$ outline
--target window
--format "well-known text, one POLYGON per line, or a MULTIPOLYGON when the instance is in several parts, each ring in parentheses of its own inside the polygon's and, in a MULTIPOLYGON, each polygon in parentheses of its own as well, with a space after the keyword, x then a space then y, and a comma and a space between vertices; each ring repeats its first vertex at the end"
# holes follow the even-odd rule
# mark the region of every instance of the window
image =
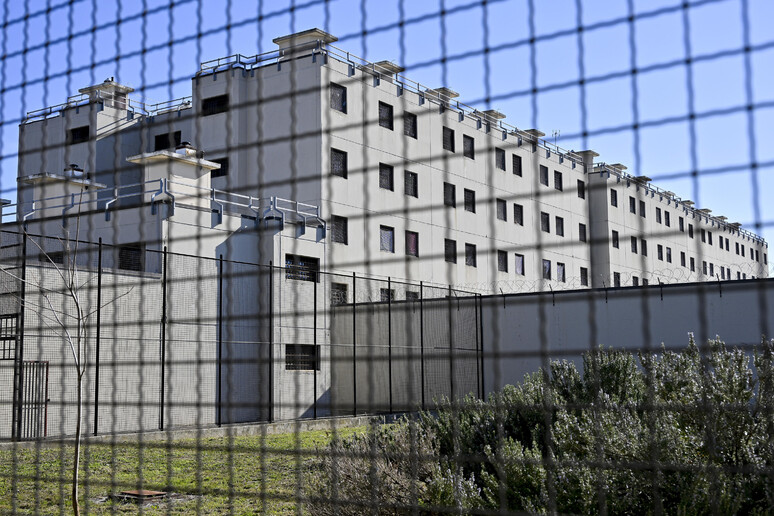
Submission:
POLYGON ((463 135, 463 154, 465 158, 475 159, 475 143, 474 138, 467 135, 463 135))
POLYGON ((118 247, 118 268, 123 270, 140 271, 144 271, 144 248, 140 245, 124 245, 118 247))
POLYGON ((658 244, 657 247, 657 259, 663 261, 663 246, 660 244, 658 244))
POLYGON ((688 230, 689 238, 694 238, 693 224, 688 224, 688 230))
POLYGON ((721 275, 721 279, 725 280, 725 269, 722 265, 720 269, 721 275))
POLYGON ((319 281, 318 275, 319 269, 319 259, 314 257, 290 254, 285 254, 285 278, 289 280, 294 280, 315 282, 319 281))
POLYGON ((760 261, 760 257, 759 250, 755 250, 755 261, 758 262, 760 261))
POLYGON ((666 259, 667 263, 672 263, 672 251, 670 247, 666 247, 666 259))
POLYGON ((176 131, 172 133, 164 133, 156 135, 154 139, 154 151, 159 151, 169 149, 173 149, 180 145, 182 140, 181 131, 176 131))
POLYGON ((682 267, 686 267, 686 253, 681 251, 680 256, 681 265, 682 267))
POLYGON ((521 156, 515 155, 516 154, 512 155, 512 160, 513 174, 518 176, 522 176, 522 160, 521 156))
POLYGON ((630 213, 636 214, 636 199, 630 195, 629 200, 629 207, 630 213))
POLYGON ((201 116, 208 116, 226 112, 229 110, 229 97, 227 94, 203 99, 202 102, 202 109, 201 116))
POLYGON ((709 275, 710 277, 714 277, 714 265, 713 263, 709 263, 709 275))
POLYGON ((563 263, 557 262, 557 281, 561 282, 565 282, 566 281, 565 276, 565 264, 563 263))
POLYGON ((418 257, 419 255, 418 249, 419 245, 419 233, 417 232, 407 230, 405 233, 405 255, 410 256, 418 257))
POLYGON ((633 276, 632 279, 632 285, 635 286, 639 286, 639 279, 637 276, 633 276))
POLYGON ((443 127, 443 149, 451 152, 455 152, 455 144, 454 131, 447 127, 443 127))
POLYGON ((617 207, 618 205, 618 200, 617 191, 611 188, 610 193, 610 201, 612 206, 617 207))
POLYGON ((219 177, 223 177, 227 176, 230 168, 229 160, 228 156, 223 158, 215 159, 210 160, 221 165, 222 166, 218 169, 211 170, 211 178, 219 177))
POLYGON ((548 169, 545 165, 541 165, 539 166, 540 184, 547 186, 549 185, 549 180, 548 169))
POLYGON ((380 226, 380 250, 392 253, 394 253, 394 228, 387 226, 380 226))
POLYGON ((499 250, 497 252, 497 266, 499 272, 508 272, 507 256, 507 252, 499 250))
POLYGON ((468 266, 475 267, 477 266, 476 245, 467 243, 465 245, 465 264, 468 266))
POLYGON ((678 219, 678 225, 680 233, 685 231, 684 221, 684 218, 680 216, 678 219))
POLYGON ((499 148, 495 148, 495 164, 496 168, 505 171, 506 167, 505 150, 499 148))
POLYGON ((457 258, 456 241, 449 239, 445 239, 444 245, 444 249, 445 261, 451 263, 457 263, 457 258))
POLYGON ((691 257, 689 261, 690 265, 690 270, 691 272, 695 272, 695 261, 694 257, 691 257))
POLYGON ((331 241, 335 243, 348 244, 348 219, 345 217, 333 215, 331 217, 331 241))
POLYGON ((67 134, 66 143, 69 144, 76 144, 86 142, 90 139, 90 134, 89 125, 70 129, 67 134))
POLYGON ((550 215, 544 212, 541 212, 541 229, 543 232, 550 233, 550 215))
POLYGON ((725 250, 728 251, 729 251, 729 240, 727 237, 725 240, 725 250))
POLYGON ((657 207, 656 208, 656 222, 660 224, 661 222, 662 224, 662 215, 661 208, 657 207))
POLYGON ((701 229, 701 241, 706 243, 706 231, 705 229, 701 229))
POLYGON ((713 244, 713 236, 711 231, 708 231, 707 234, 708 240, 708 244, 711 245, 713 244))
POLYGON ((649 282, 648 279, 643 278, 642 281, 642 285, 644 286, 648 286, 649 282))
MULTIPOLYGON (((754 248, 750 247, 750 257, 752 261, 753 258, 753 249, 754 248)), ((710 244, 711 242, 711 232, 710 234, 710 244)))
POLYGON ((507 221, 507 204, 505 200, 501 199, 496 199, 496 209, 497 219, 500 220, 507 221))
POLYGON ((330 83, 330 108, 343 113, 347 113, 347 88, 335 83, 330 83))
POLYGON ((735 243, 736 250, 736 254, 739 255, 740 253, 740 246, 738 242, 735 243))
POLYGON ((405 293, 405 297, 406 301, 418 301, 419 299, 419 293, 420 292, 407 290, 405 293))
POLYGON ((543 269, 542 273, 543 275, 543 279, 547 280, 551 280, 551 261, 549 260, 543 259, 542 261, 543 269))
POLYGON ((524 263, 524 255, 520 254, 516 253, 518 254, 515 254, 515 273, 518 275, 524 276, 525 274, 524 263))
POLYGON ((386 189, 392 191, 394 190, 394 168, 391 166, 380 162, 379 167, 379 188, 386 189))
POLYGON ((320 370, 317 358, 320 346, 312 344, 286 344, 285 349, 285 370, 320 370))
POLYGON ((464 207, 465 211, 468 211, 474 213, 476 212, 476 207, 475 192, 466 188, 464 191, 464 207))
POLYGON ((582 286, 588 286, 588 269, 584 267, 580 267, 580 281, 582 286))
POLYGON ((619 235, 618 231, 614 230, 612 230, 612 246, 615 248, 619 248, 619 235))
POLYGON ((564 221, 562 217, 555 216, 555 220, 556 230, 556 234, 559 236, 564 236, 564 221))
POLYGON ((765 253, 763 254, 764 264, 768 265, 766 264, 768 264, 767 257, 767 253, 765 253))
POLYGON ((722 251, 723 247, 723 236, 719 236, 718 239, 719 243, 719 247, 720 247, 722 251))
POLYGON ((344 283, 331 283, 331 305, 334 306, 348 303, 348 285, 344 283))
POLYGON ((444 205, 451 207, 456 207, 456 186, 452 184, 444 182, 444 205))
POLYGON ((632 236, 633 237, 630 237, 631 248, 631 252, 635 254, 638 252, 638 241, 636 237, 632 236))
POLYGON ((347 178, 348 174, 347 153, 343 151, 333 148, 331 148, 331 154, 330 158, 331 160, 330 167, 331 175, 347 178))
POLYGON ((577 193, 579 198, 584 199, 586 198, 585 191, 585 182, 581 180, 577 180, 577 193))
POLYGON ((524 225, 523 214, 523 206, 519 204, 514 203, 513 208, 514 219, 514 223, 522 226, 524 225))
POLYGON ((563 191, 563 182, 562 173, 558 171, 554 171, 554 187, 556 190, 563 191))
POLYGON ((621 285, 621 280, 620 273, 618 272, 614 272, 613 275, 613 280, 614 287, 620 287, 621 285))
POLYGON ((646 218, 646 207, 645 202, 641 200, 642 201, 639 201, 639 213, 642 218, 646 218))
POLYGON ((378 106, 379 122, 379 126, 392 130, 394 129, 393 122, 393 106, 389 104, 383 102, 379 102, 378 106))
POLYGON ((418 196, 418 174, 407 170, 404 173, 404 193, 405 195, 417 198, 418 196))
POLYGON ((671 221, 670 212, 669 212, 665 210, 664 213, 664 220, 665 226, 670 227, 671 227, 671 221))
POLYGON ((588 241, 587 240, 587 229, 585 224, 581 223, 579 225, 579 241, 584 242, 588 241))
POLYGON ((647 240, 645 239, 640 239, 640 251, 643 256, 648 256, 647 240))
POLYGON ((383 302, 391 302, 395 300, 395 290, 393 289, 384 288, 380 288, 380 301, 383 302))
POLYGON ((415 114, 404 112, 403 118, 404 124, 404 135, 417 139, 417 117, 415 114))

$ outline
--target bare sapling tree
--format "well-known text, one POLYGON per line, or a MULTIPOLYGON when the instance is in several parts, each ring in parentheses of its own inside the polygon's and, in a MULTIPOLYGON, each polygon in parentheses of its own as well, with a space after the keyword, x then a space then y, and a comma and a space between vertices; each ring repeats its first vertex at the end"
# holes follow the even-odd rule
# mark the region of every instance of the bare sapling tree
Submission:
POLYGON ((72 232, 65 218, 62 227, 62 236, 57 238, 61 252, 55 253, 38 238, 30 235, 24 226, 24 238, 36 248, 42 262, 55 271, 52 278, 42 268, 36 278, 31 279, 28 274, 23 278, 5 269, 0 269, 3 273, 16 279, 27 291, 37 295, 37 302, 26 296, 17 296, 23 304, 21 308, 36 314, 41 322, 59 337, 71 354, 76 375, 76 413, 72 477, 72 508, 75 515, 80 516, 79 491, 79 480, 84 392, 84 383, 87 370, 90 332, 93 318, 99 310, 114 303, 131 292, 133 287, 96 307, 90 301, 90 293, 94 288, 93 283, 100 271, 91 271, 87 260, 79 266, 81 215, 81 208, 83 201, 83 187, 77 201, 78 211, 69 218, 74 219, 75 227, 72 232))

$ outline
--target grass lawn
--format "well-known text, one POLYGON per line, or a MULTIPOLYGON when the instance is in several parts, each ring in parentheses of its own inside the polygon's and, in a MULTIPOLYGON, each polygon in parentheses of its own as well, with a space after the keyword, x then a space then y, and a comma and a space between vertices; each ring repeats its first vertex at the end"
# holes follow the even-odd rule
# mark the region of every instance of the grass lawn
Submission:
MULTIPOLYGON (((82 514, 115 514, 136 513, 141 510, 136 504, 111 500, 110 495, 137 488, 178 493, 173 500, 142 506, 142 514, 248 514, 257 513, 280 514, 296 514, 300 507, 306 513, 303 503, 297 500, 297 493, 303 492, 304 476, 317 447, 327 444, 333 435, 330 431, 309 431, 298 433, 228 438, 224 437, 180 440, 146 442, 142 448, 135 443, 93 443, 83 449, 81 482, 82 514)), ((0 514, 15 512, 49 514, 71 513, 70 488, 72 458, 72 445, 53 448, 16 450, 0 450, 0 514)), ((364 431, 363 427, 338 429, 337 434, 341 437, 364 431)))

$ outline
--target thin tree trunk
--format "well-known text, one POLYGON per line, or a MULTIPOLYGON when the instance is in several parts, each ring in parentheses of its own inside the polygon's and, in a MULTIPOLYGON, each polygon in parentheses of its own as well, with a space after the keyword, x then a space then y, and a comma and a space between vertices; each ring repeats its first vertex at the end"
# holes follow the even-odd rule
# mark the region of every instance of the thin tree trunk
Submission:
POLYGON ((79 480, 79 471, 81 436, 82 390, 83 373, 79 369, 77 381, 77 413, 74 457, 72 492, 72 502, 73 512, 75 516, 80 516, 80 511, 78 494, 79 480))

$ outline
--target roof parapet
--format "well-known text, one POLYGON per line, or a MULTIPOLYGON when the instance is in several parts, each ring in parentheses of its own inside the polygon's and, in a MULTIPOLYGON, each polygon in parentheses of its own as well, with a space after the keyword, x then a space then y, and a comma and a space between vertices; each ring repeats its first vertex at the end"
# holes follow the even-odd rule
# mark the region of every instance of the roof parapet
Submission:
POLYGON ((310 43, 316 43, 317 41, 321 41, 326 44, 338 41, 338 38, 318 28, 310 29, 275 38, 272 41, 279 46, 280 51, 293 47, 300 46, 310 43))

